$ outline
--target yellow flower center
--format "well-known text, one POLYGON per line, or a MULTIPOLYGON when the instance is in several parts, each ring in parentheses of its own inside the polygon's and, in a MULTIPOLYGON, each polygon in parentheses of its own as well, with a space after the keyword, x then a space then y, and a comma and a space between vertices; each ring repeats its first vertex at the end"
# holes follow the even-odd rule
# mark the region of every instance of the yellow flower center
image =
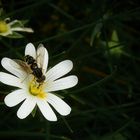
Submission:
POLYGON ((47 94, 44 90, 43 82, 42 84, 37 83, 35 80, 32 80, 30 84, 29 85, 29 91, 31 95, 36 96, 40 98, 45 98, 47 94))
POLYGON ((0 21, 0 33, 4 33, 8 31, 8 26, 6 22, 4 21, 0 21))

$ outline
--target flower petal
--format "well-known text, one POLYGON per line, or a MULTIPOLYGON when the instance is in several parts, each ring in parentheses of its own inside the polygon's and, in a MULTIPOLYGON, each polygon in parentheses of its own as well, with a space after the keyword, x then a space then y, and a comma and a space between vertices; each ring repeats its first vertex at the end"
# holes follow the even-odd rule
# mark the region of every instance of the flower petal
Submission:
POLYGON ((47 120, 52 121, 57 121, 57 118, 55 114, 47 102, 48 101, 42 100, 38 100, 37 103, 38 106, 43 115, 47 120))
POLYGON ((64 116, 69 114, 71 111, 71 107, 60 98, 53 94, 49 93, 47 95, 47 100, 57 111, 58 112, 62 115, 64 116))
POLYGON ((20 119, 24 119, 25 118, 31 113, 34 108, 36 104, 36 102, 35 98, 30 97, 26 99, 18 110, 17 115, 20 119))
POLYGON ((26 46, 25 51, 25 56, 28 55, 32 56, 35 60, 36 58, 36 51, 34 45, 32 43, 28 43, 26 46))
POLYGON ((53 82, 47 83, 46 84, 46 92, 51 92, 49 91, 53 92, 51 91, 56 91, 70 88, 74 86, 78 83, 78 79, 77 76, 71 75, 72 76, 68 76, 64 78, 62 78, 53 82))
POLYGON ((12 27, 11 30, 13 31, 17 31, 28 32, 33 33, 34 32, 33 29, 24 27, 12 27))
POLYGON ((4 57, 1 61, 2 66, 8 71, 16 76, 20 78, 22 78, 26 77, 26 75, 24 71, 22 70, 21 69, 21 68, 16 62, 11 59, 4 57))
POLYGON ((10 26, 11 26, 19 22, 18 20, 14 20, 9 23, 7 24, 10 26))
POLYGON ((43 74, 45 74, 47 69, 48 63, 48 53, 47 49, 42 45, 44 44, 39 44, 37 51, 37 63, 40 68, 42 68, 43 74))
POLYGON ((21 88, 25 88, 25 86, 20 79, 15 76, 13 76, 13 75, 2 72, 0 72, 0 81, 5 84, 12 86, 21 88))
POLYGON ((11 107, 15 106, 21 102, 26 98, 26 94, 23 93, 26 91, 19 89, 21 90, 16 90, 10 93, 5 97, 4 101, 7 106, 11 107))
POLYGON ((72 61, 68 60, 64 60, 66 61, 63 61, 59 63, 49 70, 46 74, 46 81, 53 81, 63 76, 69 72, 70 72, 73 67, 73 65, 72 61))

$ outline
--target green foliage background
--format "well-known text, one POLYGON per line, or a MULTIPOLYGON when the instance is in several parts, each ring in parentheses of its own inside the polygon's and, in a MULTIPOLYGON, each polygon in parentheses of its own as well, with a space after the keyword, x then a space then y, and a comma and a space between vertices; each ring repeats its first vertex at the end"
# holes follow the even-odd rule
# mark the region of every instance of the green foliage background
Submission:
MULTIPOLYGON (((50 58, 49 65, 51 67, 65 59, 69 59, 73 61, 74 65, 73 71, 70 73, 77 75, 79 79, 79 82, 77 86, 71 89, 57 92, 59 94, 65 97, 65 101, 72 107, 72 113, 64 118, 57 114, 58 118, 58 122, 49 122, 44 119, 39 111, 33 119, 32 114, 23 120, 17 119, 16 112, 20 105, 9 109, 3 102, 4 96, 15 88, 7 87, 6 85, 0 84, 0 139, 3 140, 7 139, 14 140, 18 139, 23 140, 27 139, 42 140, 92 140, 139 140, 140 130, 140 64, 140 45, 139 47, 140 37, 139 27, 140 15, 138 1, 134 0, 121 1, 115 0, 77 0, 73 1, 67 0, 26 0, 22 1, 18 0, 1 0, 2 4, 0 6, 4 10, 4 14, 1 15, 0 19, 4 19, 8 17, 12 20, 16 19, 23 20, 29 20, 26 26, 32 27, 36 33, 31 34, 23 33, 24 38, 18 39, 13 39, 4 37, 0 37, 0 59, 6 56, 15 59, 23 59, 25 45, 29 42, 31 42, 36 46, 40 43, 44 44, 48 50, 50 58)), ((1 65, 0 70, 4 71, 1 65)))

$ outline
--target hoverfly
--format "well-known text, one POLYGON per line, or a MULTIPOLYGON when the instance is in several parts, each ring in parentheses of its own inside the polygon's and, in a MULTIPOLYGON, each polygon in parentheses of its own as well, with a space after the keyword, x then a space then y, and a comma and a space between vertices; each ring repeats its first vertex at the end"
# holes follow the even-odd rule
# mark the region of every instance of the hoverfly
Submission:
MULTIPOLYGON (((29 54, 27 54, 25 53, 24 61, 20 60, 13 60, 20 66, 20 70, 21 68, 27 75, 28 76, 29 74, 33 74, 34 78, 35 76, 36 82, 38 82, 40 86, 43 82, 44 82, 46 78, 44 74, 44 70, 45 70, 47 66, 48 65, 43 63, 47 61, 44 61, 49 58, 45 57, 49 55, 46 55, 47 51, 46 50, 42 44, 40 44, 37 49, 37 51, 36 58, 35 58, 29 54)), ((26 80, 26 77, 25 78, 26 80)))
POLYGON ((32 56, 28 55, 25 56, 25 61, 27 64, 28 65, 29 65, 32 71, 32 74, 36 77, 36 81, 39 83, 40 83, 44 82, 45 78, 44 74, 43 76, 42 68, 39 68, 36 61, 32 56))

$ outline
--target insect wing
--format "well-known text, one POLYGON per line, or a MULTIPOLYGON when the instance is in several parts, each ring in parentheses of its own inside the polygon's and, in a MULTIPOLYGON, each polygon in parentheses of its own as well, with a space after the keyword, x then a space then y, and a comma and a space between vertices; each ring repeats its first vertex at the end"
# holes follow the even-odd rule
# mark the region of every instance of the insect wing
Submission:
POLYGON ((14 60, 17 64, 17 68, 21 70, 22 72, 23 70, 26 74, 30 74, 32 72, 30 68, 26 63, 27 62, 21 61, 23 60, 14 59, 14 60))
POLYGON ((22 77, 25 73, 25 72, 21 70, 20 65, 19 65, 12 59, 6 58, 6 57, 2 59, 2 63, 1 61, 3 67, 11 73, 17 76, 18 77, 22 77))

